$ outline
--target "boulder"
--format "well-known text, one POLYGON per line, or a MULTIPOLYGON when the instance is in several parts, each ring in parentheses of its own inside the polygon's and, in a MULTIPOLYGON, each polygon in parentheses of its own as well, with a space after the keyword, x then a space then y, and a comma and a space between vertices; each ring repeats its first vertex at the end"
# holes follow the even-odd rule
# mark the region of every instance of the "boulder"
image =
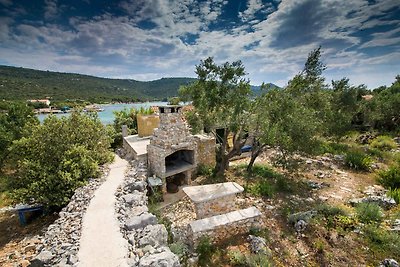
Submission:
POLYGON ((180 267, 179 259, 176 255, 169 251, 159 253, 150 255, 142 257, 139 262, 139 267, 180 267))
POLYGON ((266 241, 264 238, 256 236, 250 235, 249 235, 248 239, 250 246, 250 250, 252 253, 259 254, 269 255, 270 253, 270 252, 267 246, 266 241))
POLYGON ((158 224, 156 225, 149 225, 145 227, 144 232, 143 230, 144 235, 139 241, 140 248, 141 247, 143 247, 147 245, 150 245, 154 247, 163 246, 167 245, 168 237, 168 233, 164 225, 162 224, 158 224))
POLYGON ((125 224, 125 228, 130 231, 131 230, 136 229, 143 228, 148 225, 152 225, 157 224, 157 218, 153 214, 147 213, 143 213, 143 214, 139 216, 135 216, 127 220, 125 224))
POLYGON ((122 197, 127 204, 132 205, 138 205, 144 203, 144 194, 137 191, 136 192, 135 194, 129 194, 125 195, 122 197))
POLYGON ((387 259, 383 260, 380 264, 379 267, 399 267, 399 265, 397 261, 393 259, 387 259))
POLYGON ((299 221, 302 220, 307 223, 309 220, 317 214, 317 211, 311 210, 310 211, 302 212, 295 213, 288 216, 288 221, 293 224, 295 224, 299 221))
POLYGON ((129 188, 132 193, 135 189, 136 190, 140 192, 144 192, 147 186, 146 182, 142 181, 137 181, 139 182, 135 182, 129 185, 130 188, 129 188))
POLYGON ((45 264, 49 263, 53 258, 54 256, 51 252, 46 250, 42 250, 36 258, 36 259, 45 264))
POLYGON ((307 222, 303 220, 300 220, 296 222, 294 226, 296 231, 299 232, 301 232, 305 230, 308 224, 307 222))

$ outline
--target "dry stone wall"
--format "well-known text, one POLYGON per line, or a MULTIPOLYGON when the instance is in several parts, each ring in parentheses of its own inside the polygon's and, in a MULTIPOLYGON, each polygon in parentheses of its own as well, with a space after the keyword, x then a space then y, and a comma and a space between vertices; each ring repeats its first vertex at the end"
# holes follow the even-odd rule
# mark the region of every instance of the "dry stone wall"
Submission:
POLYGON ((197 145, 197 159, 198 165, 201 165, 211 167, 215 166, 216 160, 215 148, 216 142, 215 137, 208 135, 195 135, 195 141, 197 145))
POLYGON ((120 228, 123 235, 128 241, 129 254, 127 256, 129 266, 150 267, 167 266, 176 267, 180 266, 179 258, 169 250, 167 241, 168 234, 164 224, 158 224, 156 216, 149 212, 147 205, 147 186, 146 182, 147 176, 147 167, 145 161, 131 161, 131 168, 127 171, 123 185, 118 189, 116 194, 117 200, 115 208, 120 222, 120 228))
POLYGON ((213 216, 222 214, 233 211, 236 209, 235 201, 236 195, 234 194, 204 202, 199 203, 195 203, 195 210, 197 218, 197 219, 201 219, 213 216))

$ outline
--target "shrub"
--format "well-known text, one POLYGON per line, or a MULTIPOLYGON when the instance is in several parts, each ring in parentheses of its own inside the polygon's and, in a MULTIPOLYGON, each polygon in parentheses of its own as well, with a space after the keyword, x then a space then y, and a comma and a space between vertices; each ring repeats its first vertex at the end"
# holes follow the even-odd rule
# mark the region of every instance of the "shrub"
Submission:
POLYGON ((252 267, 267 267, 272 266, 269 259, 267 255, 261 254, 251 254, 247 257, 246 258, 247 266, 252 267))
POLYGON ((206 165, 202 164, 199 164, 197 168, 197 175, 211 176, 213 173, 213 167, 211 166, 206 165))
POLYGON ((378 180, 384 187, 393 189, 400 188, 400 165, 396 165, 398 166, 393 166, 389 167, 389 169, 378 172, 378 180))
POLYGON ((277 173, 268 166, 265 165, 255 164, 252 169, 252 174, 258 176, 265 178, 273 178, 278 177, 281 175, 277 173))
POLYGON ((381 208, 376 204, 372 203, 361 203, 356 206, 357 219, 358 218, 360 222, 367 223, 381 222, 383 217, 383 213, 381 208))
POLYGON ((245 192, 250 194, 254 196, 259 196, 266 197, 270 198, 273 197, 275 189, 274 188, 268 181, 261 181, 254 184, 248 186, 244 186, 245 192))
POLYGON ((400 188, 395 188, 397 189, 389 189, 388 193, 387 194, 387 195, 395 200, 397 204, 400 204, 400 188))
POLYGON ((10 184, 13 190, 11 195, 15 201, 26 203, 40 203, 51 208, 58 208, 68 203, 76 188, 85 184, 89 178, 98 177, 98 164, 103 164, 112 160, 112 154, 109 150, 111 140, 107 135, 105 128, 98 118, 79 113, 72 113, 71 116, 58 119, 54 116, 50 116, 40 125, 31 125, 29 130, 31 133, 14 142, 11 148, 11 154, 16 172, 10 184))
POLYGON ((241 252, 237 250, 231 250, 233 251, 228 251, 228 255, 230 264, 234 266, 242 266, 246 264, 246 256, 241 252))
POLYGON ((347 144, 331 142, 326 142, 328 143, 322 143, 320 149, 320 154, 324 154, 327 153, 335 155, 340 154, 344 154, 349 150, 349 146, 347 144))
POLYGON ((371 142, 370 146, 377 149, 382 150, 388 150, 395 149, 397 146, 394 140, 389 136, 378 136, 371 142))
POLYGON ((393 231, 387 231, 379 228, 379 227, 372 225, 367 225, 364 229, 364 235, 370 243, 372 248, 381 252, 386 252, 392 257, 400 257, 400 235, 393 231))
POLYGON ((189 250, 187 245, 181 242, 176 242, 169 245, 171 251, 179 257, 181 263, 183 264, 187 262, 189 250))
POLYGON ((215 250, 214 246, 211 242, 210 238, 207 236, 202 236, 199 240, 198 244, 196 248, 196 252, 197 252, 199 256, 199 261, 198 259, 199 266, 207 266, 211 261, 212 256, 215 250))
POLYGON ((325 204, 323 204, 317 207, 317 209, 318 213, 323 215, 325 217, 333 217, 338 215, 345 216, 346 216, 346 212, 341 208, 336 206, 332 206, 325 204))
POLYGON ((341 215, 336 215, 334 218, 335 227, 338 228, 340 228, 344 230, 352 230, 356 227, 358 223, 357 219, 352 217, 341 215))
POLYGON ((372 161, 370 157, 363 152, 358 150, 354 150, 347 152, 345 158, 345 164, 349 167, 356 170, 360 170, 367 171, 369 170, 372 163, 372 161))

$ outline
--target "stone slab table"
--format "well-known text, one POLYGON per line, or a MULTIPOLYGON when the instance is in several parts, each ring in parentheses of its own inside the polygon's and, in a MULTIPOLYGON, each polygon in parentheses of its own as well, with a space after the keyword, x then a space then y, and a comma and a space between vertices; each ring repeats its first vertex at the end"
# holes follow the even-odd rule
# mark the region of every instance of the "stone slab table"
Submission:
POLYGON ((194 203, 196 215, 196 219, 200 219, 222 214, 235 210, 235 202, 236 194, 240 193, 244 191, 243 187, 238 184, 234 182, 227 182, 225 183, 212 184, 206 185, 185 187, 183 190, 190 199, 194 203))

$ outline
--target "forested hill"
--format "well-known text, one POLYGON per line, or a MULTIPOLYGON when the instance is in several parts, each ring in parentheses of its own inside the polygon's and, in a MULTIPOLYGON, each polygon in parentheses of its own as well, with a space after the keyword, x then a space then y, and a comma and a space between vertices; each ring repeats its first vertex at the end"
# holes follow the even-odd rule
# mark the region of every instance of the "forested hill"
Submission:
POLYGON ((171 97, 177 95, 177 91, 181 85, 185 85, 194 81, 194 78, 164 78, 157 80, 145 82, 128 79, 110 79, 78 74, 53 72, 5 66, 0 66, 0 99, 13 100, 23 100, 39 98, 50 97, 54 100, 68 100, 78 99, 87 100, 93 102, 116 101, 126 101, 149 100, 161 99, 171 97))

